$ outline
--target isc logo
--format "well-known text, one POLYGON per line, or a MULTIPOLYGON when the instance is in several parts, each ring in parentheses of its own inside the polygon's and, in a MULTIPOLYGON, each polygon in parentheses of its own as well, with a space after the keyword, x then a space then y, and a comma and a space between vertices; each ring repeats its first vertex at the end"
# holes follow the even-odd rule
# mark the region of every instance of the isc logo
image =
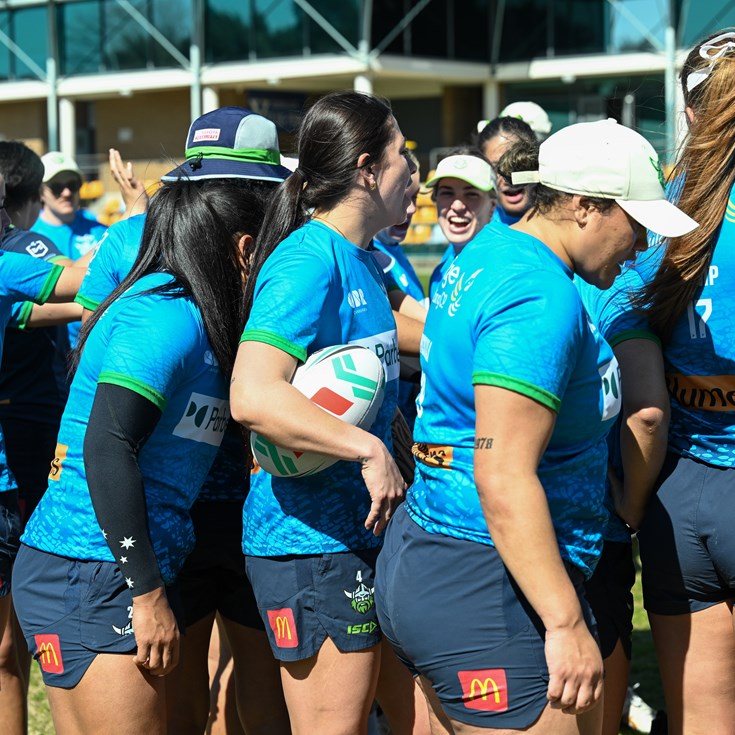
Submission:
POLYGON ((229 401, 197 393, 192 393, 182 417, 173 431, 174 435, 195 441, 209 444, 215 446, 219 446, 230 416, 229 409, 229 401))

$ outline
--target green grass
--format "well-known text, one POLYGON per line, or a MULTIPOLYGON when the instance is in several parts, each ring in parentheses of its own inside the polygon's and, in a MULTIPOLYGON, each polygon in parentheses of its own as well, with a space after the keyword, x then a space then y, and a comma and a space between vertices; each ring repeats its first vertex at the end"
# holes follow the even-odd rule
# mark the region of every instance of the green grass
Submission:
POLYGON ((31 672, 28 703, 29 719, 28 735, 54 735, 55 731, 53 727, 45 690, 38 665, 34 661, 31 666, 31 672))

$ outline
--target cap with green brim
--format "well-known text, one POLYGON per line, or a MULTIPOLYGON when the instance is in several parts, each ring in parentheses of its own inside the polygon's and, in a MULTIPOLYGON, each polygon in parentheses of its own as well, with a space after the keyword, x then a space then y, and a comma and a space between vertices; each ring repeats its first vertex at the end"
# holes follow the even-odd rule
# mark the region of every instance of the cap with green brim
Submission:
POLYGON ((493 173, 490 164, 486 161, 473 155, 453 155, 445 158, 440 161, 433 176, 425 183, 425 187, 432 188, 443 178, 456 178, 466 182, 481 191, 489 191, 493 188, 493 173))
POLYGON ((665 237, 679 237, 696 229, 698 223, 667 200, 664 188, 664 177, 656 151, 646 139, 636 132, 619 124, 613 119, 571 125, 555 133, 539 146, 539 170, 512 173, 512 183, 516 185, 538 183, 553 189, 573 194, 612 199, 634 219, 649 230, 665 237))

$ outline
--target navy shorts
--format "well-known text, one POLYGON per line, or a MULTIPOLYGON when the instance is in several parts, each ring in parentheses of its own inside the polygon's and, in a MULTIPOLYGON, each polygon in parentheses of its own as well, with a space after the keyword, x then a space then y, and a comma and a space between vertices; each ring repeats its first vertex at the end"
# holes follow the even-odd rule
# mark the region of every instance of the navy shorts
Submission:
MULTIPOLYGON (((549 677, 544 650, 545 631, 543 625, 508 573, 496 549, 488 545, 427 532, 416 524, 402 505, 390 522, 377 568, 376 602, 383 633, 405 664, 430 680, 445 712, 452 719, 478 727, 494 729, 525 729, 536 721, 546 706, 549 677)), ((591 614, 583 596, 583 576, 580 571, 568 566, 588 624, 594 630, 591 614)))
POLYGON ((245 573, 244 558, 241 547, 242 531, 242 501, 199 500, 191 507, 191 514, 196 542, 194 550, 187 558, 177 578, 177 582, 187 625, 192 625, 211 613, 219 613, 224 617, 246 627, 260 630, 264 628, 250 583, 245 573))
POLYGON ((693 613, 735 597, 735 470, 716 467, 670 453, 667 457, 659 479, 658 491, 651 501, 639 534, 644 602, 646 609, 653 614, 669 615, 693 613))
POLYGON ((376 613, 374 599, 374 582, 375 566, 378 549, 303 556, 262 557, 246 556, 246 567, 275 658, 282 661, 293 661, 307 659, 317 654, 327 635, 341 652, 362 651, 378 644, 382 639, 376 613))
POLYGON ((595 618, 602 656, 608 659, 620 639, 627 660, 631 660, 634 601, 632 591, 636 575, 631 542, 605 541, 602 554, 593 575, 585 584, 585 596, 593 612, 595 618))
POLYGON ((11 591, 11 584, 13 565, 19 546, 19 541, 22 524, 18 501, 18 490, 10 490, 0 493, 0 598, 5 596, 11 591))
MULTIPOLYGON (((30 652, 39 663, 45 685, 71 689, 80 681, 96 656, 101 653, 132 654, 137 650, 132 623, 132 595, 116 564, 109 562, 75 560, 47 553, 22 544, 15 565, 16 582, 13 593, 16 612, 30 652)), ((180 621, 180 607, 176 593, 167 587, 168 602, 180 621)))

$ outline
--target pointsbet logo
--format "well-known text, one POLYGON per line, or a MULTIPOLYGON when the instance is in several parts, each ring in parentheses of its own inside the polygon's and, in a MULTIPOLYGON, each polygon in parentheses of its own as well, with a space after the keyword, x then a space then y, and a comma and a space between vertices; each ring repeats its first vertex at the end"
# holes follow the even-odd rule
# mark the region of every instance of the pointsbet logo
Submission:
POLYGON ((198 393, 192 393, 182 417, 172 433, 177 436, 195 441, 209 444, 213 446, 219 446, 230 416, 228 400, 216 398, 198 393))

